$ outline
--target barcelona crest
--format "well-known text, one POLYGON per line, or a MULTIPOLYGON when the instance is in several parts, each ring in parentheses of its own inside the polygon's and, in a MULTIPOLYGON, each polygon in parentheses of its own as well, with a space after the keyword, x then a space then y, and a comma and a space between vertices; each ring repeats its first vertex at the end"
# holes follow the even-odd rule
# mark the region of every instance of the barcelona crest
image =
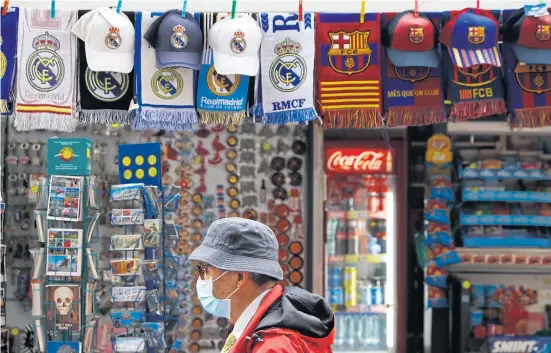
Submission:
POLYGON ((551 65, 542 65, 544 64, 531 65, 520 62, 519 61, 514 69, 515 77, 522 90, 532 93, 539 94, 545 93, 551 91, 551 65))
POLYGON ((423 28, 419 27, 410 27, 409 36, 410 43, 411 42, 415 44, 419 44, 422 43, 424 39, 424 35, 423 28))
POLYGON ((468 30, 468 41, 473 44, 480 44, 484 42, 485 38, 485 28, 483 27, 469 27, 468 30))
POLYGON ((456 68, 457 74, 453 81, 457 84, 461 86, 468 87, 480 87, 489 84, 497 79, 498 77, 494 72, 491 65, 486 64, 482 64, 467 68, 456 68))
POLYGON ((408 81, 414 83, 422 80, 428 77, 430 73, 430 68, 426 67, 398 67, 394 66, 395 73, 398 78, 404 81, 408 81))
POLYGON ((339 73, 351 75, 363 72, 368 68, 371 60, 371 55, 372 51, 368 42, 371 31, 360 31, 348 32, 340 31, 338 32, 330 32, 329 37, 331 41, 330 47, 328 54, 329 63, 333 70, 339 73))
POLYGON ((551 36, 551 27, 550 25, 542 24, 538 24, 537 26, 535 35, 537 40, 542 41, 548 41, 551 36))

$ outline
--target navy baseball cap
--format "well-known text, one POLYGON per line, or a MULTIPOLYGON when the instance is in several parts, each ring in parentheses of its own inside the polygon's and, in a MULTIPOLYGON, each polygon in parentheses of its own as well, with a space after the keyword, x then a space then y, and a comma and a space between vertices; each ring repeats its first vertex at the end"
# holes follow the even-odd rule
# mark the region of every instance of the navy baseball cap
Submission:
POLYGON ((183 18, 181 10, 171 10, 166 12, 155 20, 145 34, 144 37, 156 51, 156 62, 158 68, 178 67, 182 67, 199 70, 201 66, 202 53, 203 49, 203 35, 200 26, 194 18, 192 14, 188 13, 183 18))
POLYGON ((383 30, 383 42, 387 48, 387 54, 391 62, 398 67, 428 67, 435 68, 439 66, 439 57, 435 47, 437 31, 432 21, 425 14, 419 13, 417 17, 413 11, 407 11, 396 15, 383 30))
POLYGON ((452 61, 454 65, 460 68, 467 68, 482 64, 486 64, 501 68, 503 61, 498 46, 499 25, 497 20, 490 11, 479 9, 465 9, 456 13, 452 13, 450 20, 446 22, 439 35, 439 41, 447 47, 452 61))
POLYGON ((503 40, 512 43, 513 51, 518 60, 526 64, 542 64, 551 65, 551 14, 537 17, 525 15, 524 9, 519 9, 511 14, 511 15, 505 22, 503 28, 503 40))

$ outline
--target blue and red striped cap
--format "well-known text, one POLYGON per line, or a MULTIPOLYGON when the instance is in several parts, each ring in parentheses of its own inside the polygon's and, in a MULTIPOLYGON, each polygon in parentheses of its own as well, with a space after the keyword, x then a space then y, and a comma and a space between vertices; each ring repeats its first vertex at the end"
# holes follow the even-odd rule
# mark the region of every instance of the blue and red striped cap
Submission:
POLYGON ((405 11, 395 16, 383 30, 382 37, 383 45, 387 46, 387 54, 391 62, 398 67, 409 67, 413 66, 434 68, 439 66, 439 57, 435 47, 437 31, 432 21, 425 15, 421 13, 416 16, 413 11, 405 11))
POLYGON ((490 65, 501 68, 503 60, 497 46, 498 44, 499 26, 497 21, 490 11, 478 9, 464 9, 452 15, 449 21, 446 22, 439 35, 439 41, 447 47, 453 64, 460 68, 467 68, 482 64, 490 65))

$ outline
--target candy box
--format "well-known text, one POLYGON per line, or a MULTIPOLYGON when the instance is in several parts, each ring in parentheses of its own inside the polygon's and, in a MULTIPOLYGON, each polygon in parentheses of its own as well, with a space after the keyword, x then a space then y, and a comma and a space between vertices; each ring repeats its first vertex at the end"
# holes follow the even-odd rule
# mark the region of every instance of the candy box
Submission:
POLYGON ((427 307, 430 308, 447 308, 448 304, 445 291, 442 289, 437 287, 433 287, 429 286, 428 289, 428 296, 427 307))
POLYGON ((433 261, 427 264, 426 272, 426 276, 425 280, 428 285, 437 287, 442 288, 447 288, 447 279, 448 273, 445 269, 441 269, 437 267, 437 266, 433 261))
POLYGON ((425 244, 430 245, 434 243, 438 243, 447 246, 453 246, 454 244, 453 240, 449 232, 445 231, 441 231, 437 232, 427 233, 426 239, 425 240, 425 244))
POLYGON ((453 264, 460 263, 461 260, 455 248, 445 246, 438 244, 433 249, 435 256, 436 263, 439 268, 442 268, 453 264))
POLYGON ((445 202, 439 200, 431 199, 427 201, 425 208, 425 214, 424 216, 425 220, 438 223, 446 224, 450 224, 449 212, 449 208, 445 202))
POLYGON ((442 224, 428 221, 430 222, 427 222, 425 229, 426 228, 427 233, 433 233, 442 231, 447 232, 449 233, 451 230, 449 224, 442 224))
POLYGON ((92 143, 89 139, 83 138, 49 138, 47 146, 47 174, 53 175, 87 176, 91 174, 92 143))

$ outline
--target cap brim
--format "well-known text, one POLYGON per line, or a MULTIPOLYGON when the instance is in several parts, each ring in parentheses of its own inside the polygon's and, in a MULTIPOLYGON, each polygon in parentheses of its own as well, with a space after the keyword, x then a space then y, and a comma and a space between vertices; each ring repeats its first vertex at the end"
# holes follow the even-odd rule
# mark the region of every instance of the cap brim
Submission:
POLYGON ((439 65, 439 57, 435 49, 421 52, 403 51, 390 48, 387 48, 387 53, 390 60, 395 66, 400 67, 424 67, 437 68, 439 65))
POLYGON ((192 52, 161 51, 156 51, 156 63, 158 68, 182 67, 191 69, 195 70, 199 70, 201 66, 202 53, 192 52))
POLYGON ((86 51, 86 59, 89 69, 96 72, 119 72, 128 74, 133 70, 134 64, 134 55, 129 53, 128 54, 118 53, 109 53, 101 51, 96 51, 88 49, 86 51))
POLYGON ((237 57, 233 55, 230 55, 222 53, 214 52, 214 66, 216 70, 219 74, 226 75, 234 74, 238 75, 255 76, 258 74, 259 68, 259 59, 258 55, 237 57))
POLYGON ((448 50, 452 63, 456 66, 460 68, 467 68, 478 65, 485 64, 490 65, 496 67, 501 67, 503 62, 501 54, 497 47, 493 47, 491 48, 475 50, 469 50, 457 48, 448 48, 448 50))
POLYGON ((534 65, 540 64, 551 65, 551 49, 537 49, 529 48, 516 44, 511 44, 515 55, 519 61, 528 64, 536 64, 534 65))
POLYGON ((194 261, 200 261, 220 269, 228 271, 260 273, 281 280, 283 279, 283 272, 281 266, 277 260, 270 260, 230 254, 223 251, 206 246, 201 245, 192 252, 188 259, 194 261))

